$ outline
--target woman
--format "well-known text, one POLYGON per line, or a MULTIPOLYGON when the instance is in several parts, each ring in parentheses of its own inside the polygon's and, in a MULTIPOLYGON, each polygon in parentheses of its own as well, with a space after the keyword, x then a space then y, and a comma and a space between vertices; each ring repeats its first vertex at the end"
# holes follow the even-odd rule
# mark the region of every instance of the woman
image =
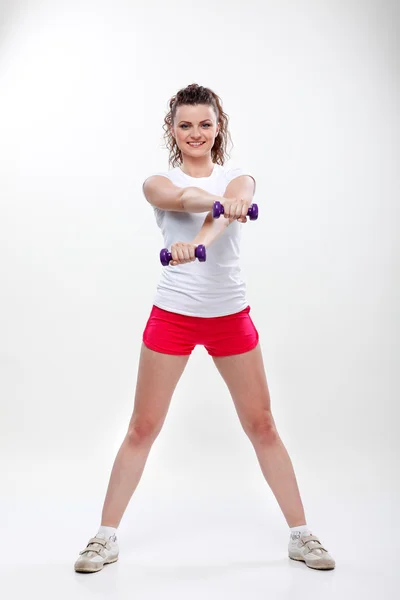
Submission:
POLYGON ((290 558, 304 561, 310 568, 331 569, 336 565, 333 559, 307 526, 303 507, 291 461, 277 431, 271 411, 269 393, 257 331, 251 319, 245 296, 245 284, 240 277, 239 256, 239 238, 256 186, 254 178, 242 169, 229 169, 224 166, 228 136, 228 116, 223 112, 220 98, 210 89, 193 84, 181 90, 170 101, 170 112, 165 116, 164 130, 173 170, 150 176, 143 184, 144 195, 154 209, 156 220, 164 235, 165 246, 171 249, 172 261, 163 269, 151 312, 143 334, 134 409, 125 438, 115 460, 104 504, 99 531, 80 554, 74 566, 77 572, 93 572, 118 559, 117 529, 130 499, 138 484, 151 448, 163 425, 173 393, 196 344, 204 345, 228 387, 243 428, 253 445, 264 476, 276 498, 290 529, 288 553, 290 558), (216 199, 224 206, 223 218, 214 219, 211 210, 216 199), (206 262, 197 261, 194 249, 201 244, 207 248, 206 262))

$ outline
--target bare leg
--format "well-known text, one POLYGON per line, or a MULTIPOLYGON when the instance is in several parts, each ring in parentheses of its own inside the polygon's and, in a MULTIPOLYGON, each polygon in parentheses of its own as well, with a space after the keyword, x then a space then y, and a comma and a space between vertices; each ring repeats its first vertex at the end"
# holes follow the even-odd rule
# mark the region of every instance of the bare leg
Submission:
POLYGON ((166 417, 173 393, 188 361, 189 356, 181 356, 162 354, 151 350, 142 344, 138 373, 134 409, 129 425, 127 433, 117 454, 112 470, 102 512, 101 524, 107 526, 118 527, 128 504, 140 480, 153 443, 161 430, 163 424, 166 417))
POLYGON ((307 523, 292 463, 287 451, 277 431, 271 411, 269 392, 259 343, 254 350, 243 354, 224 357, 214 357, 214 361, 229 389, 242 425, 254 448, 263 474, 273 493, 290 528, 307 523))

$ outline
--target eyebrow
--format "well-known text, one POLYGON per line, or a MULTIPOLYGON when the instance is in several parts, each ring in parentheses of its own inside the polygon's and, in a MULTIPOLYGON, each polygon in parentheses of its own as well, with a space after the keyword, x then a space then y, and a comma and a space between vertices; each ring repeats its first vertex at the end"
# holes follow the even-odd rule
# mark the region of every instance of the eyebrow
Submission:
MULTIPOLYGON (((181 123, 188 123, 193 124, 189 121, 181 120, 183 121, 178 122, 181 123)), ((207 118, 209 119, 206 119, 199 122, 202 123, 206 121, 211 121, 211 119, 207 118)))

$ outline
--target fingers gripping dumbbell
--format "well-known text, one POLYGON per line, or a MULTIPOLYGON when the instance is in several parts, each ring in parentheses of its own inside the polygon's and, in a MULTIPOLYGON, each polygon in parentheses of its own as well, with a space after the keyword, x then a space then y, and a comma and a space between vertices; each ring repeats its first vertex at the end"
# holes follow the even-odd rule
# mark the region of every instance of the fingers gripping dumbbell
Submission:
MULTIPOLYGON (((212 213, 214 218, 218 218, 221 216, 220 215, 224 214, 224 208, 222 204, 218 201, 215 201, 213 205, 213 209, 212 213)), ((251 204, 249 207, 247 215, 250 219, 251 220, 257 220, 258 218, 258 205, 256 204, 251 204)))
MULTIPOLYGON (((168 266, 172 258, 172 253, 167 249, 165 248, 160 251, 160 261, 163 266, 168 266)), ((198 245, 195 249, 195 257, 201 262, 206 262, 206 249, 204 245, 198 245)))

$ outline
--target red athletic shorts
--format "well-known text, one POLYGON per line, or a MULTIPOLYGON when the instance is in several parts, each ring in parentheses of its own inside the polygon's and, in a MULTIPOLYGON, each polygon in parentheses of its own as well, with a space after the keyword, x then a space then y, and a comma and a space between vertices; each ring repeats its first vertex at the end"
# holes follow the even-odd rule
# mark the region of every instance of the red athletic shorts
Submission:
POLYGON ((153 306, 143 334, 143 342, 148 348, 161 353, 177 355, 190 355, 196 345, 203 345, 211 356, 226 356, 248 352, 256 346, 259 339, 259 335, 249 314, 250 306, 239 312, 225 316, 208 318, 182 315, 153 306))

